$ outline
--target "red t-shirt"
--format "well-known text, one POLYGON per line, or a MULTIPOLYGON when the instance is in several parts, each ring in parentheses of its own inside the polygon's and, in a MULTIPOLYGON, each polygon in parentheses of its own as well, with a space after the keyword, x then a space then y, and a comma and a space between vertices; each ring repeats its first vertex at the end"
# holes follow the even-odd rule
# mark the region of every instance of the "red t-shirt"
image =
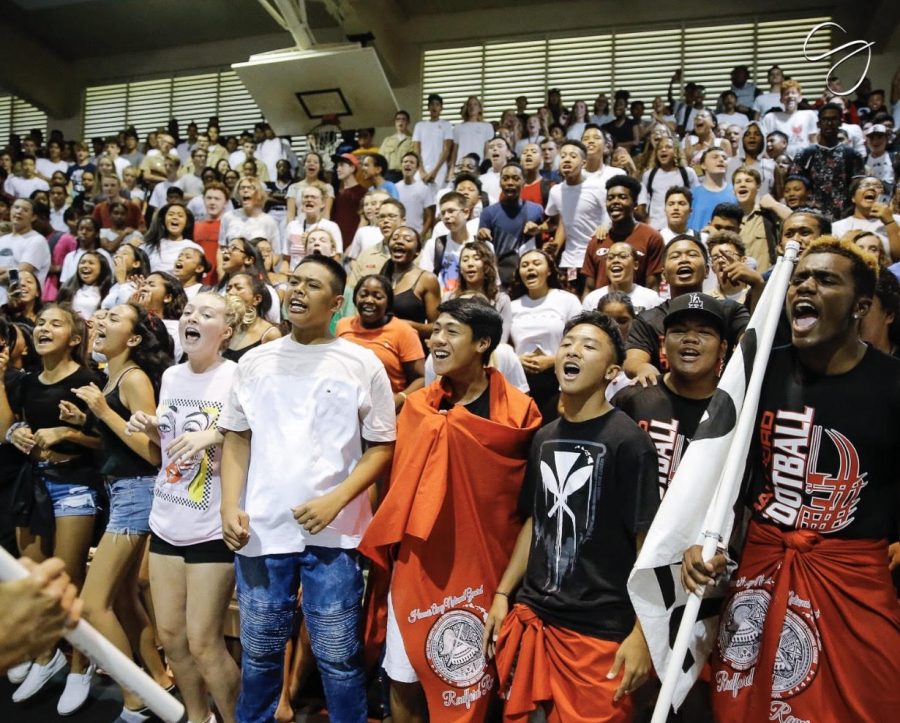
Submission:
POLYGON ((647 286, 647 278, 661 273, 663 268, 662 257, 664 242, 660 234, 649 225, 638 222, 630 235, 623 239, 613 237, 612 230, 602 242, 595 237, 591 238, 586 251, 581 273, 586 277, 594 279, 594 288, 601 288, 608 285, 605 258, 609 248, 613 243, 626 242, 636 250, 638 257, 633 281, 638 285, 647 286))
MULTIPOLYGON (((543 208, 546 206, 546 200, 542 197, 541 188, 544 178, 539 178, 532 183, 524 185, 520 194, 520 199, 527 201, 531 201, 539 205, 543 208)), ((554 184, 550 181, 547 185, 549 193, 549 188, 554 184)))
POLYGON ((197 221, 194 226, 193 240, 203 248, 204 254, 213 269, 203 278, 203 283, 207 285, 215 285, 218 281, 216 269, 219 236, 221 219, 207 220, 197 221))
POLYGON ((360 221, 359 212, 360 203, 367 190, 364 186, 358 185, 348 189, 338 190, 333 204, 331 218, 340 228, 346 249, 354 237, 360 221))
MULTIPOLYGON (((103 227, 107 229, 112 227, 109 205, 109 201, 104 201, 97 204, 94 208, 92 214, 93 219, 103 227)), ((140 206, 134 202, 125 200, 128 211, 126 221, 126 227, 137 229, 142 228, 143 221, 140 206)))

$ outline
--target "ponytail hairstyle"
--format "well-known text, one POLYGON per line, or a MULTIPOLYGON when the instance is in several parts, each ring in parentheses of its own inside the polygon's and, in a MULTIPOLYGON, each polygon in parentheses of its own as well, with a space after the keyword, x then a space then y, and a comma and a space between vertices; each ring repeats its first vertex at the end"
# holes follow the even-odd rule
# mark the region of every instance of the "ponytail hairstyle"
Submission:
MULTIPOLYGON (((234 274, 230 277, 229 282, 240 276, 245 277, 249 283, 254 297, 258 296, 261 300, 254 308, 257 316, 264 318, 271 308, 272 300, 267 287, 263 279, 259 274, 246 271, 242 271, 234 274)), ((246 302, 241 302, 246 305, 246 302)))

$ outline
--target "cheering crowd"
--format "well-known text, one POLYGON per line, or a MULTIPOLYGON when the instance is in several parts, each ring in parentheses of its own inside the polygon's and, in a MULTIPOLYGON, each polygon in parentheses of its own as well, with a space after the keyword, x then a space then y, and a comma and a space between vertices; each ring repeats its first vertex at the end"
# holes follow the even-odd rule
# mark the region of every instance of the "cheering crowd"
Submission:
MULTIPOLYGON (((414 124, 402 109, 394 117, 395 131, 376 146, 372 129, 345 131, 330 117, 308 135, 310 151, 300 160, 265 121, 239 136, 220 136, 218 121, 160 128, 141 142, 134 127, 87 144, 33 132, 0 151, 0 534, 4 548, 27 561, 30 577, 0 586, 6 617, 0 652, 17 704, 53 693, 61 717, 87 706, 98 669, 58 639, 81 616, 184 703, 189 721, 288 721, 314 667, 333 721, 648 721, 660 686, 651 647, 625 588, 646 534, 692 439, 713 437, 730 412, 716 389, 726 362, 757 336, 747 325, 788 242, 800 245, 763 387, 733 534, 707 562, 697 545, 684 550, 680 582, 693 594, 718 586, 726 597, 704 600, 717 640, 708 665, 671 721, 886 721, 897 713, 900 612, 891 572, 900 561, 897 472, 900 463, 900 146, 900 70, 887 91, 862 83, 851 100, 834 77, 819 98, 775 65, 759 89, 741 65, 714 95, 675 72, 667 96, 645 103, 622 90, 588 104, 552 89, 533 112, 525 96, 492 124, 473 95, 450 123, 438 92, 427 97, 428 117, 414 124), (240 666, 225 645, 226 616, 235 595, 240 619, 240 666)), ((148 721, 153 714, 133 691, 124 690, 119 722, 148 721)))

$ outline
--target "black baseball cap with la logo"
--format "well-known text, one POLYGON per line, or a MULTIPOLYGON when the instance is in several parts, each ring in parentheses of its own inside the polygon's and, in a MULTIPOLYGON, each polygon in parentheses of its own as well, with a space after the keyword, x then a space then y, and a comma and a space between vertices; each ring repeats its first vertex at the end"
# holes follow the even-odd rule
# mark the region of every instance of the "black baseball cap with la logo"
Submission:
POLYGON ((665 317, 663 321, 663 327, 667 330, 676 320, 690 316, 698 316, 705 317, 714 324, 719 331, 720 335, 724 335, 726 327, 726 317, 723 305, 716 299, 706 294, 690 292, 679 296, 671 300, 665 317))

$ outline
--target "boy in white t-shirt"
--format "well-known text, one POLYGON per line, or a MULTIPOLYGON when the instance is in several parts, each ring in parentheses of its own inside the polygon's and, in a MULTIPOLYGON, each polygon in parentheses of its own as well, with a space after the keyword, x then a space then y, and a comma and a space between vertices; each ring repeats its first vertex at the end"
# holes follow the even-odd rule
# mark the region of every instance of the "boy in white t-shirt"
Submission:
POLYGON ((365 722, 367 718, 361 627, 363 577, 356 548, 373 514, 366 490, 384 474, 392 460, 396 426, 393 397, 385 368, 371 351, 329 333, 332 315, 342 307, 346 275, 340 264, 326 256, 305 257, 290 275, 287 313, 291 334, 250 351, 239 362, 229 399, 217 423, 224 435, 222 473, 222 517, 224 541, 235 552, 242 645, 242 690, 237 709, 237 720, 273 720, 281 689, 285 646, 291 634, 298 586, 303 585, 302 609, 332 720, 365 722))

